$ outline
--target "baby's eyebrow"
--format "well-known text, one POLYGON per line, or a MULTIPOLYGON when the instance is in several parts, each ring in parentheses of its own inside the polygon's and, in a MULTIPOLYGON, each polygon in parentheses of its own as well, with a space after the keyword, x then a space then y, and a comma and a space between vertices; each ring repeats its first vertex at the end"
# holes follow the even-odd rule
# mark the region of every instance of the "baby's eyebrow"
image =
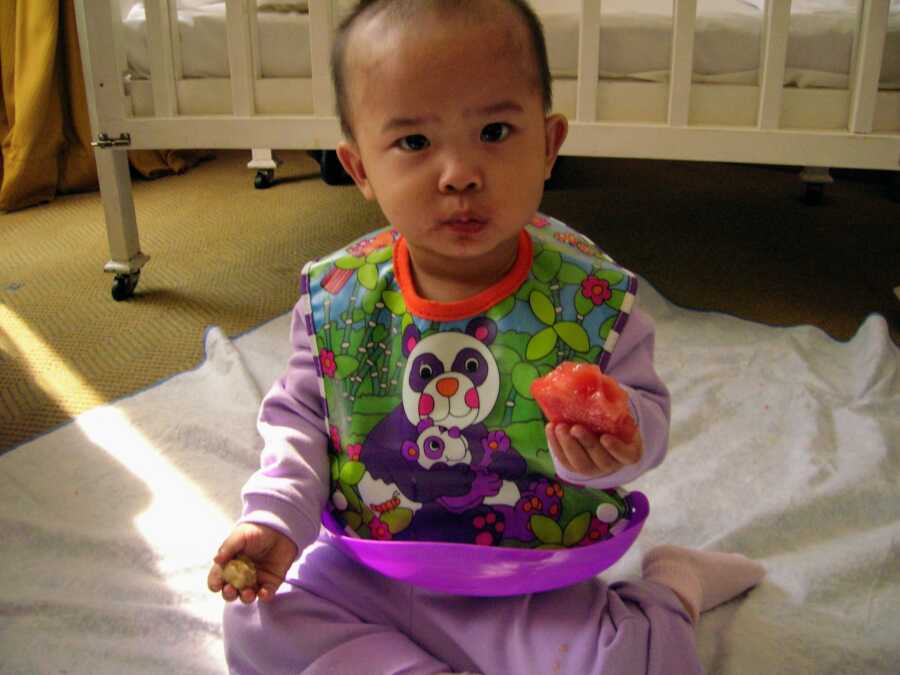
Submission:
POLYGON ((524 108, 518 102, 511 100, 505 100, 472 110, 466 110, 463 115, 470 116, 488 116, 503 113, 520 113, 524 112, 524 108))
MULTIPOLYGON (((505 100, 480 107, 467 109, 462 112, 465 117, 480 117, 491 116, 506 113, 523 113, 524 109, 522 105, 512 100, 505 100)), ((424 116, 398 117, 389 119, 381 128, 381 133, 393 132, 404 129, 420 127, 426 124, 441 121, 437 115, 422 115, 424 116)))
POLYGON ((402 117, 392 118, 385 123, 382 127, 382 133, 421 126, 427 123, 437 121, 437 116, 419 116, 417 117, 402 117))

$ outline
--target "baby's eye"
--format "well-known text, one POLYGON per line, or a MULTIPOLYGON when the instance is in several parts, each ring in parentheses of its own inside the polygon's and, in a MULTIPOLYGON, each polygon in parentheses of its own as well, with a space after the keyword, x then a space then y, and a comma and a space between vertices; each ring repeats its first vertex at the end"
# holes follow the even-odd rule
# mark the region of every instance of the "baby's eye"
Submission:
POLYGON ((498 143, 503 141, 509 134, 511 129, 507 123, 490 123, 484 127, 481 132, 481 141, 488 143, 498 143))
POLYGON ((403 150, 413 152, 417 152, 427 148, 430 144, 428 138, 420 134, 414 134, 401 138, 398 142, 399 147, 403 150))

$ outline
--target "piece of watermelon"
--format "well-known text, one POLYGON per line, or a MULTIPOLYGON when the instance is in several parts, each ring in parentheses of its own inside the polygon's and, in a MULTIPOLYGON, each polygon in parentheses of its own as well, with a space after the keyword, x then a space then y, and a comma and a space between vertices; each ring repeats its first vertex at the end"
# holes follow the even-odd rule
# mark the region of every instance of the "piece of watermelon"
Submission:
POLYGON ((596 364, 568 362, 562 363, 549 373, 534 380, 530 387, 530 392, 550 422, 560 422, 583 425, 598 434, 612 434, 628 444, 633 440, 637 429, 636 424, 631 414, 628 395, 614 379, 604 374, 596 364))

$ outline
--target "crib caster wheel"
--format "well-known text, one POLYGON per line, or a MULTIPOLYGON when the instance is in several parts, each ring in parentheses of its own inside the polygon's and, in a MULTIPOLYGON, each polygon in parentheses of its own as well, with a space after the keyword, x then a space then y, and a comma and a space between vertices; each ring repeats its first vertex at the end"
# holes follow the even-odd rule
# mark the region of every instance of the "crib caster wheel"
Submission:
POLYGON ((805 188, 804 203, 810 206, 818 206, 822 204, 824 200, 824 183, 808 183, 805 188))
POLYGON ((112 289, 112 296, 115 301, 121 301, 129 299, 134 295, 134 291, 138 283, 140 271, 128 274, 117 274, 113 282, 112 289))
POLYGON ((270 187, 274 184, 274 170, 270 169, 257 171, 254 182, 255 189, 266 189, 270 187))

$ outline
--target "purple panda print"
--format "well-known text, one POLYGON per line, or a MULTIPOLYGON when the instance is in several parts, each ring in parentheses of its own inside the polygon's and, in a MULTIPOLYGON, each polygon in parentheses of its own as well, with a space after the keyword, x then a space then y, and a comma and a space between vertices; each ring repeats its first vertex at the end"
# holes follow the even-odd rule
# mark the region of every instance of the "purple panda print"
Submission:
POLYGON ((332 486, 331 507, 348 535, 375 539, 424 540, 530 547, 577 545, 588 536, 589 525, 615 507, 618 518, 626 518, 627 506, 621 497, 588 487, 559 482, 546 439, 543 414, 528 392, 531 380, 566 360, 607 363, 637 287, 632 274, 586 249, 578 234, 558 221, 543 219, 527 229, 533 244, 532 265, 524 282, 480 308, 415 307, 395 270, 395 231, 387 228, 305 267, 301 287, 307 331, 311 337, 326 420, 331 436, 328 445, 332 486), (600 305, 583 296, 584 280, 599 279, 609 285, 610 295, 600 305))

